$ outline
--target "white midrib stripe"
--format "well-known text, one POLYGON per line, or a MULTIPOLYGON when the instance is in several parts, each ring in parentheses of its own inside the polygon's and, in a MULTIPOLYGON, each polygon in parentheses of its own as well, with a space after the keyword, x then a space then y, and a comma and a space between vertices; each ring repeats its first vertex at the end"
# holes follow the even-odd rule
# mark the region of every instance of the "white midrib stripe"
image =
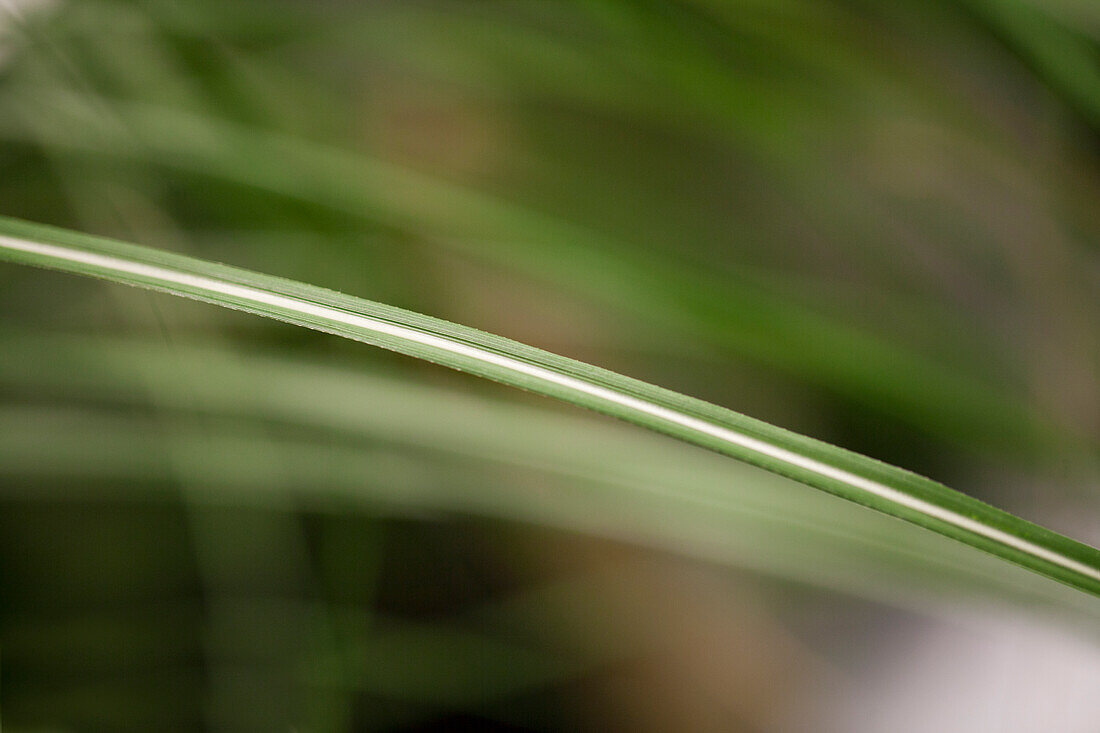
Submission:
POLYGON ((582 392, 603 402, 622 407, 724 442, 736 445, 778 461, 857 488, 878 497, 1061 567, 1100 581, 1100 570, 958 513, 895 489, 881 483, 715 424, 620 392, 542 367, 433 334, 362 315, 253 287, 96 253, 0 235, 0 247, 33 254, 63 262, 79 263, 111 272, 124 273, 167 284, 172 284, 311 316, 335 323, 407 340, 441 351, 485 362, 547 384, 582 392))

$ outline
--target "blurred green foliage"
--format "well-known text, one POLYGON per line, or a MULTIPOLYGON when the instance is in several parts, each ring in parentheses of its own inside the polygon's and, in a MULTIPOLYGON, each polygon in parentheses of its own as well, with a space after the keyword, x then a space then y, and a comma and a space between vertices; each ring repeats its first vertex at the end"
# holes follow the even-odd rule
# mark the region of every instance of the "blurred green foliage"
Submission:
MULTIPOLYGON (((1100 417, 1100 276, 1100 12, 1091 0, 379 2, 21 0, 0 6, 0 213, 146 243, 334 288, 479 327, 666 386, 928 474, 1095 543, 1100 417)), ((0 280, 0 711, 9 729, 372 729, 459 726, 769 729, 788 670, 834 653, 809 615, 866 612, 865 599, 938 614, 949 603, 1026 602, 1042 594, 1022 575, 1003 576, 968 553, 773 478, 713 463, 709 456, 412 361, 206 307, 4 265, 0 280), (715 685, 677 684, 645 665, 670 659, 715 685), (668 551, 707 560, 721 603, 668 551), (767 642, 714 660, 694 648, 724 653, 731 627, 767 642), (656 588, 671 594, 707 642, 683 634, 656 588), (676 486, 712 486, 716 506, 686 506, 676 486), (625 504, 639 484, 653 490, 653 505, 625 504)))

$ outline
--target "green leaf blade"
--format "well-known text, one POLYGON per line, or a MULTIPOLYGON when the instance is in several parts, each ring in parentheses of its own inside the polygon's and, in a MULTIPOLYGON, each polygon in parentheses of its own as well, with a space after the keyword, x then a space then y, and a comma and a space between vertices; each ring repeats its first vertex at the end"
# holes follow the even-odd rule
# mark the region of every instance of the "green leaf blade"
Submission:
POLYGON ((1100 596, 1100 551, 1002 511, 924 477, 684 395, 474 329, 313 286, 175 254, 0 217, 0 259, 161 291, 276 319, 374 345, 597 411, 752 464, 960 541, 1096 596, 1100 596))

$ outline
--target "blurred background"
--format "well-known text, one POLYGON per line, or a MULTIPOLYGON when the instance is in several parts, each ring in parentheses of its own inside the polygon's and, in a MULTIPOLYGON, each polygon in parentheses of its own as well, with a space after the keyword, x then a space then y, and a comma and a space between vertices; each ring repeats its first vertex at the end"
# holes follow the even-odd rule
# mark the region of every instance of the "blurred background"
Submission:
MULTIPOLYGON (((1090 0, 586 0, 572 1, 0 0, 0 214, 110 236, 304 281, 459 322, 635 376, 917 471, 1091 544, 1100 540, 1100 4, 1090 0)), ((737 463, 594 415, 354 343, 198 303, 12 265, 0 265, 0 719, 6 731, 171 730, 1093 731, 1100 716, 1100 609, 1094 600, 917 529, 737 463)))

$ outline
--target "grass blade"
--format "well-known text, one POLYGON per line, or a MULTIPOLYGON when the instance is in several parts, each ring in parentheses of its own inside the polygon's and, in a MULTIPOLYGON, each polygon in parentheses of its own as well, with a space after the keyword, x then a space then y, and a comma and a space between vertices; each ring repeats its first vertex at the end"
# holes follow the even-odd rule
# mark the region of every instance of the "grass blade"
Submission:
POLYGON ((1100 551, 1013 516, 921 476, 785 430, 711 404, 477 330, 313 286, 188 257, 2 217, 0 221, 0 258, 170 293, 249 312, 353 339, 595 410, 729 456, 948 536, 1091 594, 1100 597, 1100 551))
MULTIPOLYGON (((373 158, 247 127, 163 108, 110 102, 121 124, 111 124, 71 98, 46 98, 37 102, 23 101, 10 116, 13 124, 23 117, 37 125, 34 134, 53 155, 103 156, 108 160, 148 163, 307 202, 369 222, 428 237, 441 246, 558 285, 650 323, 656 329, 709 344, 765 366, 825 386, 850 399, 940 435, 982 444, 1018 457, 1038 445, 1092 443, 1088 439, 1053 423, 1020 400, 1006 385, 990 382, 971 367, 961 370, 796 303, 789 292, 752 279, 722 277, 667 257, 641 253, 638 247, 484 193, 373 158)), ((20 141, 26 134, 8 127, 0 112, 0 134, 20 141)))
POLYGON ((156 341, 0 332, 0 352, 20 353, 19 360, 0 360, 0 392, 31 395, 48 403, 109 405, 108 410, 6 407, 0 398, 0 490, 3 498, 73 501, 165 498, 162 482, 172 476, 171 455, 188 466, 189 500, 271 507, 293 496, 293 505, 344 513, 363 507, 493 517, 612 538, 929 613, 944 609, 948 600, 1015 600, 1023 605, 1083 613, 1072 616, 1093 625, 1100 610, 1090 597, 972 548, 725 457, 628 426, 504 402, 355 369, 336 369, 307 361, 188 345, 174 338, 170 347, 156 341), (143 420, 132 413, 155 394, 158 421, 143 420), (294 426, 291 434, 268 434, 264 425, 294 426))

